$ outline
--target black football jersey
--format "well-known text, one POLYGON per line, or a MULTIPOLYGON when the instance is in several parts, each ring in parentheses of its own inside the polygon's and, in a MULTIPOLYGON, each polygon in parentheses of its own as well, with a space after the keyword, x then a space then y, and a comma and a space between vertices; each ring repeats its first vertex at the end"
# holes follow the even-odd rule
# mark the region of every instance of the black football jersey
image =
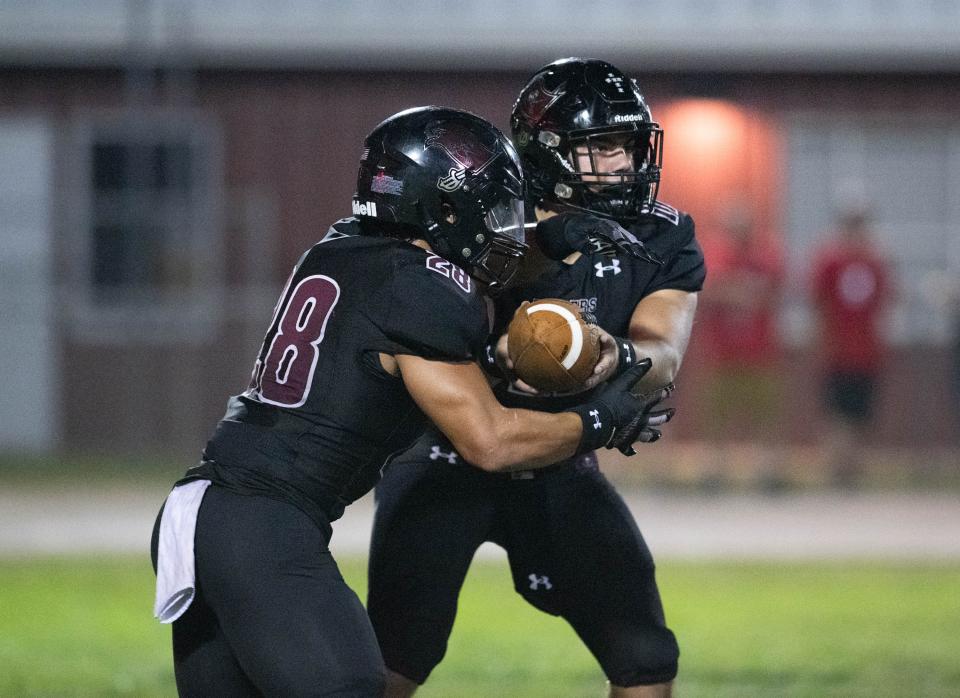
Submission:
MULTIPOLYGON (((496 325, 501 332, 505 330, 515 310, 522 302, 546 298, 560 298, 576 304, 595 317, 598 324, 612 335, 622 337, 628 334, 630 319, 639 301, 658 290, 673 289, 696 292, 702 289, 706 272, 703 253, 696 239, 693 218, 662 202, 657 202, 651 214, 643 217, 629 228, 662 263, 657 263, 633 257, 624 253, 611 256, 602 254, 583 254, 572 264, 547 260, 543 271, 537 277, 506 292, 497 300, 496 325)), ((573 399, 555 398, 532 398, 502 385, 496 391, 503 404, 540 409, 557 410, 584 399, 582 394, 573 399)))
POLYGON ((344 506, 369 490, 379 478, 380 468, 391 454, 409 445, 423 430, 426 419, 406 390, 401 378, 387 374, 381 367, 378 353, 415 355, 439 360, 470 360, 476 357, 490 331, 484 299, 471 276, 447 260, 401 240, 360 235, 356 219, 345 219, 335 224, 324 238, 304 254, 291 275, 277 305, 246 392, 229 400, 227 412, 204 451, 204 461, 188 477, 206 477, 240 492, 263 494, 291 501, 324 523, 341 516, 344 506))

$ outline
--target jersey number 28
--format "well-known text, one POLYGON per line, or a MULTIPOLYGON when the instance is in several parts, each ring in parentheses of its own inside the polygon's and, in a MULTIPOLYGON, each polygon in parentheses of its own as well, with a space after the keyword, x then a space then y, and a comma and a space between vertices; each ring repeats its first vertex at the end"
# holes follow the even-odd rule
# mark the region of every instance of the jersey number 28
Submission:
POLYGON ((279 316, 272 338, 268 335, 269 349, 255 368, 253 388, 263 402, 289 408, 302 406, 307 401, 319 355, 318 346, 323 340, 327 322, 340 297, 340 286, 328 276, 314 275, 303 278, 288 296, 285 304, 278 307, 274 317, 279 316))

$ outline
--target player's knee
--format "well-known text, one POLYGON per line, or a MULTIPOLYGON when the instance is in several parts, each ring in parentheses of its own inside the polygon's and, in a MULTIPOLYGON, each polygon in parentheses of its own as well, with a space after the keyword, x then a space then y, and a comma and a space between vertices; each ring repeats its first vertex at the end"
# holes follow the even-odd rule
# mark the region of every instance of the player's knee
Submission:
POLYGON ((417 684, 423 684, 433 670, 441 661, 445 654, 447 645, 446 639, 429 635, 422 635, 416 636, 408 634, 398 637, 394 637, 380 643, 385 662, 390 671, 400 675, 417 684))
POLYGON ((244 670, 262 694, 274 696, 308 697, 319 696, 341 696, 355 698, 374 696, 382 696, 386 685, 386 668, 375 646, 367 647, 354 646, 350 652, 320 651, 315 647, 310 651, 298 654, 288 648, 288 652, 269 661, 246 662, 244 670))
POLYGON ((383 659, 388 668, 420 684, 424 683, 431 672, 443 659, 456 614, 456 599, 445 594, 434 593, 431 598, 409 599, 404 602, 378 594, 376 604, 372 594, 368 604, 371 621, 376 633, 383 659))
POLYGON ((386 687, 387 673, 382 657, 374 644, 369 652, 365 653, 361 656, 352 656, 345 661, 341 660, 337 665, 337 679, 341 690, 323 694, 325 695, 364 696, 382 696, 386 687))
POLYGON ((604 669, 611 684, 624 687, 665 683, 671 681, 676 677, 678 669, 679 648, 672 632, 665 627, 654 633, 636 638, 630 643, 626 643, 604 661, 604 669))
POLYGON ((266 694, 275 695, 305 697, 337 695, 346 698, 365 698, 383 695, 386 685, 386 671, 382 665, 353 664, 334 667, 328 666, 317 671, 310 671, 299 673, 292 672, 275 678, 268 687, 260 687, 266 694))
POLYGON ((383 666, 363 672, 353 672, 349 675, 341 678, 340 690, 331 693, 325 690, 323 695, 340 695, 358 698, 377 697, 383 696, 386 688, 386 672, 383 666))

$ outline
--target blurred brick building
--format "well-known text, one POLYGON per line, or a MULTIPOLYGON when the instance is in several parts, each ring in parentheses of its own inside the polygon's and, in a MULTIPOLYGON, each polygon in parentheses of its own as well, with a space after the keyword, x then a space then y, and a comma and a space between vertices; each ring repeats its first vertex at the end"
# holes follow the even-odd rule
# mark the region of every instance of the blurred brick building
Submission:
MULTIPOLYGON (((950 362, 948 314, 925 300, 921 280, 930 273, 960 274, 960 44, 955 35, 960 9, 943 2, 850 2, 833 9, 816 2, 669 3, 638 15, 636 3, 529 2, 273 3, 129 0, 74 7, 50 0, 23 0, 0 6, 0 336, 7 378, 0 399, 0 449, 196 455, 230 393, 242 390, 283 280, 300 253, 348 211, 362 138, 379 120, 403 108, 430 103, 469 109, 506 128, 513 97, 532 71, 558 56, 583 55, 607 58, 637 77, 666 133, 662 198, 692 213, 707 238, 730 199, 749 200, 759 226, 781 232, 788 264, 781 331, 787 340, 789 397, 781 433, 796 443, 811 439, 817 387, 806 336, 810 322, 806 280, 811 250, 851 197, 870 203, 878 239, 896 265, 898 300, 887 331, 895 354, 875 432, 880 445, 957 445, 946 385, 950 362)), ((702 367, 695 337, 684 373, 680 404, 696 401, 696 376, 702 367)), ((675 431, 681 438, 697 436, 697 421, 678 419, 675 431)))

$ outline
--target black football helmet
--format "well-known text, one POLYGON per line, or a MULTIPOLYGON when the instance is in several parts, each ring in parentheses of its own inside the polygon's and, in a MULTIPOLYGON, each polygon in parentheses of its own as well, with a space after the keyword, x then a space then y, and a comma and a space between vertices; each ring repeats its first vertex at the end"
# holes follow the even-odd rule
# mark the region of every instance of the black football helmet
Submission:
MULTIPOLYGON (((524 243, 523 178, 519 158, 511 142, 494 126, 474 114, 458 110, 429 106, 406 110, 386 119, 373 130, 365 140, 353 205, 354 216, 387 223, 379 229, 399 229, 426 240, 437 254, 461 266, 481 282, 494 289, 509 282, 528 246, 524 243)), ((367 230, 378 231, 377 225, 367 225, 367 230)))
POLYGON ((656 123, 635 81, 607 62, 595 59, 567 58, 552 63, 537 71, 521 92, 514 106, 511 118, 512 135, 521 156, 527 183, 527 206, 547 202, 565 208, 586 211, 622 222, 631 222, 652 208, 656 200, 662 161, 662 129, 656 123), (612 148, 623 152, 625 165, 612 172, 600 171, 597 164, 603 152, 612 148))

